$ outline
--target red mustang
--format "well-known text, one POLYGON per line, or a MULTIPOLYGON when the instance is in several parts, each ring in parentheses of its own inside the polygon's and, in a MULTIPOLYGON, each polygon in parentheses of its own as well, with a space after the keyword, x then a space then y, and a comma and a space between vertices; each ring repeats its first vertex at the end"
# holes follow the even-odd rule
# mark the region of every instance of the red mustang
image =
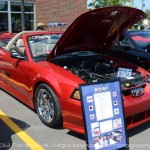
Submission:
POLYGON ((107 51, 112 42, 117 39, 119 35, 136 22, 146 17, 145 13, 137 9, 126 7, 107 7, 86 12, 77 18, 63 34, 60 32, 50 32, 44 31, 40 32, 36 31, 30 32, 23 32, 16 34, 6 46, 0 48, 0 88, 8 92, 30 107, 36 110, 42 122, 47 126, 54 127, 63 124, 63 127, 80 133, 84 133, 84 129, 81 106, 80 95, 78 88, 80 84, 86 83, 99 82, 106 80, 112 80, 117 79, 118 68, 125 68, 133 70, 130 78, 122 77, 120 79, 121 82, 122 96, 124 102, 125 112, 127 123, 127 130, 150 120, 150 73, 143 69, 137 66, 121 60, 112 57, 107 55, 107 51))

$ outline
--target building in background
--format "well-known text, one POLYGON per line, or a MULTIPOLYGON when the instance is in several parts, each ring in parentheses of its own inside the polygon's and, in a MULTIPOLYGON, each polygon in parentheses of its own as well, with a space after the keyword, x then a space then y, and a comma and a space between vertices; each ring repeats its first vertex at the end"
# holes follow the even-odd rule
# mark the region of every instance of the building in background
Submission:
MULTIPOLYGON (((87 11, 87 0, 75 0, 77 1, 71 0, 24 0, 25 20, 25 29, 28 30, 33 30, 35 29, 37 24, 39 23, 43 23, 48 25, 50 30, 65 30, 70 23, 81 14, 87 11)), ((21 29, 21 0, 0 0, 0 21, 1 19, 0 26, 0 32, 6 31, 15 32, 19 32, 21 29)))
MULTIPOLYGON (((21 27, 21 1, 19 0, 0 0, 0 32, 6 31, 15 32, 20 32, 22 28, 21 27)), ((34 6, 35 6, 34 0, 26 0, 24 4, 25 18, 25 24, 26 30, 32 30, 34 29, 35 15, 35 10, 34 6)))
MULTIPOLYGON (((66 29, 78 16, 87 11, 99 7, 103 7, 105 1, 103 0, 0 0, 0 32, 6 31, 13 32, 19 32, 22 30, 21 13, 21 1, 24 1, 24 8, 25 16, 24 14, 25 22, 25 30, 35 30, 38 23, 42 23, 47 25, 48 26, 48 30, 60 30, 62 31, 66 29)), ((145 1, 141 0, 141 3, 145 1)))
MULTIPOLYGON (((37 24, 39 23, 43 23, 49 25, 49 29, 52 30, 65 30, 70 23, 81 14, 86 11, 87 11, 87 0, 59 0, 24 0, 25 21, 25 30, 33 30, 35 29, 37 24)), ((21 0, 0 0, 0 32, 6 31, 13 32, 20 32, 22 28, 21 27, 21 0)))
POLYGON ((73 22, 75 18, 76 18, 80 15, 86 11, 87 11, 87 0, 35 0, 35 5, 36 19, 36 23, 37 23, 41 22, 51 26, 48 28, 51 30, 65 30, 68 25, 73 22))

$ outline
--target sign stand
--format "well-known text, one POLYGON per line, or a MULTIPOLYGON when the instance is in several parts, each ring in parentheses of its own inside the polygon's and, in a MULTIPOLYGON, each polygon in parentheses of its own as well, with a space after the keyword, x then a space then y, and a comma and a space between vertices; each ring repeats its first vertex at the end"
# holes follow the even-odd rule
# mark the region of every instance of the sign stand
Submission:
POLYGON ((115 81, 111 81, 107 82, 87 84, 80 85, 81 101, 85 126, 86 137, 87 147, 88 150, 110 150, 125 149, 128 143, 126 133, 126 131, 123 107, 123 103, 121 95, 120 81, 116 80, 115 81))

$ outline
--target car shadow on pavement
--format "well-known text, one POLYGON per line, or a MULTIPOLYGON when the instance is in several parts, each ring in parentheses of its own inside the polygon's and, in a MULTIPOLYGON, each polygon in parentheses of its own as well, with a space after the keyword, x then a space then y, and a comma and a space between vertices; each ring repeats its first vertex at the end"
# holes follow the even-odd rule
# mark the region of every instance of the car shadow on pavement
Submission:
MULTIPOLYGON (((5 116, 0 115, 0 150, 7 150, 11 148, 12 147, 14 147, 15 150, 17 148, 17 144, 20 144, 18 143, 13 143, 11 137, 12 135, 16 134, 16 133, 12 131, 10 127, 5 124, 1 118, 2 117, 4 118, 5 116)), ((8 118, 11 119, 19 128, 20 126, 21 130, 17 132, 21 132, 22 129, 23 131, 30 127, 30 125, 28 125, 28 124, 24 122, 13 118, 8 118)))
POLYGON ((131 137, 144 131, 148 129, 149 127, 150 129, 150 122, 147 122, 139 126, 129 130, 127 132, 128 137, 131 137))
POLYGON ((67 134, 73 136, 82 140, 85 140, 85 135, 77 133, 72 131, 68 131, 67 134))

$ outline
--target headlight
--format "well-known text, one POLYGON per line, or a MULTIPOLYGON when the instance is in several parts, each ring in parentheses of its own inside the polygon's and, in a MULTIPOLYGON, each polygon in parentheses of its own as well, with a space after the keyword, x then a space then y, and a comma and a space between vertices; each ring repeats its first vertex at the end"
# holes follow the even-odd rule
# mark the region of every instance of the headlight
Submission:
POLYGON ((80 93, 78 89, 76 89, 73 91, 72 98, 75 99, 80 100, 80 93))

